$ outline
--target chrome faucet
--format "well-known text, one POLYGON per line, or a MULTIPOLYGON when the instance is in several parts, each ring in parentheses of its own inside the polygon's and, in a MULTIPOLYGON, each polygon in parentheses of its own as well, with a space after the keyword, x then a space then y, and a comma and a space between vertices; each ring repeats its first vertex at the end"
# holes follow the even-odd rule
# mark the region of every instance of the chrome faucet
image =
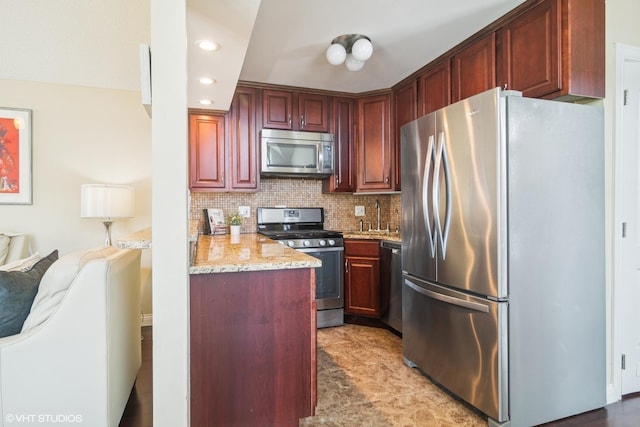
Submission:
POLYGON ((376 231, 380 231, 381 229, 380 227, 381 223, 381 219, 380 204, 379 200, 376 200, 377 219, 377 226, 376 231))

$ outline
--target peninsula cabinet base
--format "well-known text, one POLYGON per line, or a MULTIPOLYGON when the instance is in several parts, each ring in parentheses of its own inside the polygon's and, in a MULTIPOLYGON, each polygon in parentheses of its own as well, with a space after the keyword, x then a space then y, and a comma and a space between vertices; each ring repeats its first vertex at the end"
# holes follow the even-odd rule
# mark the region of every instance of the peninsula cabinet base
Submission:
POLYGON ((313 415, 316 402, 316 338, 315 269, 289 269, 266 271, 206 274, 193 274, 190 278, 190 333, 191 427, 236 426, 299 426, 299 419, 313 415))

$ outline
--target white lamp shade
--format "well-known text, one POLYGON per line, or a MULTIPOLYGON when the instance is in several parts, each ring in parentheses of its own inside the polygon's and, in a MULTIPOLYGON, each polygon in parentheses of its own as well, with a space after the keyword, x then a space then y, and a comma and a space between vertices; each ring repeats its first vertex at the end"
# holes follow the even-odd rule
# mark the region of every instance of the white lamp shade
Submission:
POLYGON ((346 68, 350 70, 351 71, 358 71, 363 68, 365 62, 354 58, 352 54, 348 54, 345 63, 346 68))
POLYGON ((106 184, 83 184, 81 187, 81 217, 88 218, 104 218, 108 219, 127 218, 133 217, 135 212, 134 188, 130 186, 106 184))
POLYGON ((326 57, 328 62, 333 65, 337 65, 342 64, 345 60, 347 54, 345 49, 342 45, 338 43, 334 43, 329 46, 326 52, 326 57))
POLYGON ((365 38, 359 38, 353 45, 351 51, 352 54, 355 59, 361 61, 366 61, 372 56, 373 48, 371 42, 365 38))

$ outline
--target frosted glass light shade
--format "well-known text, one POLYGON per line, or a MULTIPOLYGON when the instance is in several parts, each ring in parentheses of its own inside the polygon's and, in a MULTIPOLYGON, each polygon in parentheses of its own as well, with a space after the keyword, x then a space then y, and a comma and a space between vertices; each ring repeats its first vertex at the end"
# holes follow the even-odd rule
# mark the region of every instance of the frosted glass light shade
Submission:
POLYGON ((107 219, 128 218, 133 217, 135 205, 134 201, 134 188, 130 186, 107 184, 83 184, 81 187, 81 217, 86 218, 103 218, 107 219))
POLYGON ((367 61, 372 55, 373 48, 371 43, 368 39, 364 38, 360 38, 354 43, 351 49, 351 53, 356 60, 363 61, 367 61))
POLYGON ((333 65, 337 65, 342 64, 345 60, 347 54, 345 48, 341 44, 335 43, 329 46, 326 52, 326 57, 328 62, 333 65))
POLYGON ((348 70, 353 71, 358 71, 363 68, 365 62, 357 59, 351 54, 349 54, 346 59, 345 61, 345 65, 348 70))

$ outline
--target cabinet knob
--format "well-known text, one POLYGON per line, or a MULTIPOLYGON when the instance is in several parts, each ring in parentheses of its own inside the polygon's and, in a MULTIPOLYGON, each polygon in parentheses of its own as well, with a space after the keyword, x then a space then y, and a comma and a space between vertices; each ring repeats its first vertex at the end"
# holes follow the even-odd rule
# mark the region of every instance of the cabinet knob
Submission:
POLYGON ((385 184, 389 184, 389 178, 388 175, 385 179, 385 184))
POLYGON ((300 118, 301 128, 304 128, 305 126, 305 122, 304 115, 301 115, 300 118))
POLYGON ((292 122, 292 118, 290 114, 288 117, 288 123, 291 127, 292 122))

